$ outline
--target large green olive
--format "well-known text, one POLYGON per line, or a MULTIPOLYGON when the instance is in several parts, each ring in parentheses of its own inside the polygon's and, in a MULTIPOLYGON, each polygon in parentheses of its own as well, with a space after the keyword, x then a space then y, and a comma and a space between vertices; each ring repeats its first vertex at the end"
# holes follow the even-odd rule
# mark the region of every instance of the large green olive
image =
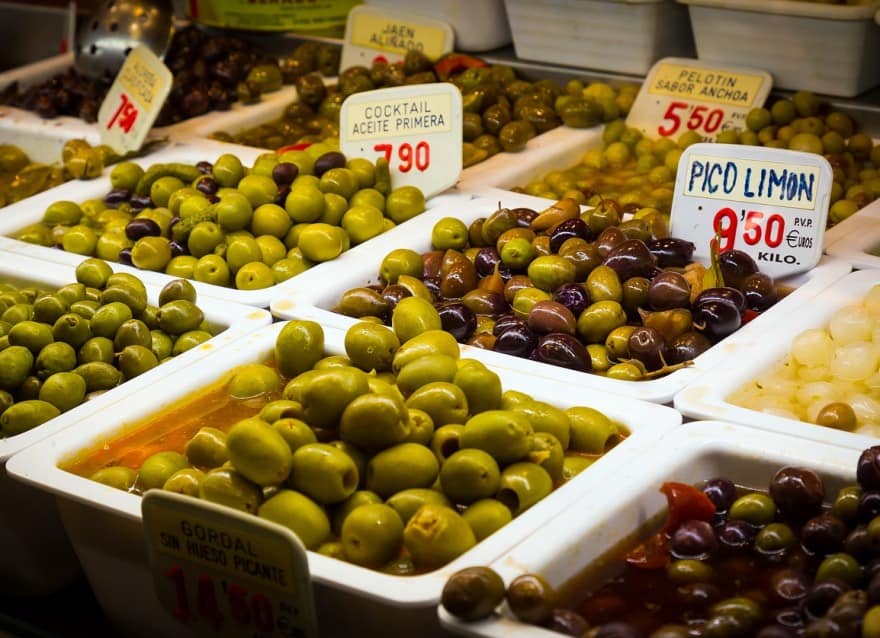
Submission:
POLYGON ((313 321, 291 320, 284 326, 276 339, 274 350, 275 359, 279 370, 285 377, 291 378, 313 367, 316 362, 324 355, 324 335, 320 325, 313 321))
POLYGON ((553 482, 551 477, 545 469, 537 464, 529 462, 520 462, 509 465, 501 472, 500 485, 496 498, 510 508, 514 515, 518 515, 548 495, 553 490, 553 482))
POLYGON ((145 459, 139 471, 137 484, 144 491, 156 488, 162 488, 166 481, 177 471, 189 466, 187 458, 178 452, 168 450, 154 453, 145 459))
POLYGON ((411 488, 426 488, 433 484, 439 473, 439 464, 434 454, 427 447, 414 443, 402 443, 386 449, 373 456, 367 464, 366 484, 368 489, 386 498, 400 491, 411 488))
POLYGON ((351 400, 344 409, 339 420, 339 436, 343 440, 365 449, 382 449, 403 441, 409 434, 409 417, 406 406, 401 398, 392 394, 384 394, 369 392, 360 395, 351 400))
POLYGON ((491 498, 485 498, 472 503, 462 512, 462 516, 474 532, 477 541, 481 541, 508 523, 512 520, 512 514, 510 509, 498 500, 491 498))
POLYGON ((386 504, 392 507, 398 514, 405 525, 409 520, 421 506, 429 503, 452 507, 452 503, 444 494, 444 493, 434 489, 420 488, 409 488, 396 493, 387 499, 386 504))
POLYGON ((495 495, 499 488, 500 474, 498 464, 492 456, 483 450, 472 448, 466 448, 456 452, 446 459, 441 468, 439 477, 442 490, 454 503, 467 505, 477 500, 495 495))
POLYGON ((60 411, 50 403, 36 399, 31 399, 18 402, 6 409, 0 416, 0 430, 6 436, 13 436, 31 429, 59 415, 60 411))
POLYGON ((391 560, 399 551, 403 538, 403 523, 395 510, 389 506, 381 503, 370 503, 356 508, 346 517, 342 525, 341 536, 345 558, 357 564, 371 566, 379 566, 391 560))
POLYGON ((251 417, 237 422, 228 432, 226 442, 229 458, 236 470, 248 479, 261 486, 280 485, 290 473, 292 464, 292 454, 284 438, 267 423, 256 417, 251 417))
POLYGON ((509 410, 490 410, 468 418, 461 436, 461 447, 466 448, 476 448, 487 452, 501 465, 507 465, 523 458, 530 452, 533 429, 525 415, 509 410))
POLYGON ((222 466, 229 458, 226 442, 226 433, 219 429, 208 426, 204 426, 185 444, 185 454, 190 464, 202 468, 211 469, 222 466))
POLYGON ((353 460, 341 450, 331 445, 320 443, 310 443, 300 447, 293 453, 290 482, 293 487, 321 504, 330 504, 345 501, 357 488, 359 479, 358 470, 353 460))
POLYGON ((306 496, 293 490, 283 489, 259 506, 258 515, 262 518, 278 523, 292 530, 308 549, 315 550, 330 536, 330 521, 322 508, 306 496))
POLYGON ((428 567, 443 565, 453 560, 476 544, 476 538, 467 522, 453 509, 441 505, 425 504, 409 520, 404 530, 404 544, 416 565, 428 567))

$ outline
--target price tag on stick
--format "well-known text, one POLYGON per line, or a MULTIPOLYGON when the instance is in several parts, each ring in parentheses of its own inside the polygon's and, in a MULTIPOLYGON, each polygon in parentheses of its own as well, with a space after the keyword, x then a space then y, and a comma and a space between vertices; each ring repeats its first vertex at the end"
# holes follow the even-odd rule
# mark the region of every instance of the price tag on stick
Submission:
POLYGON ((678 168, 670 222, 670 235, 693 241, 696 247, 694 257, 705 263, 709 261, 711 240, 717 235, 720 253, 732 249, 742 250, 755 259, 761 271, 773 277, 783 277, 812 269, 821 258, 832 183, 832 168, 822 155, 796 151, 749 146, 711 143, 699 143, 688 147, 681 156, 678 168))
POLYGON ((139 44, 128 55, 99 109, 98 120, 101 142, 110 146, 120 155, 140 149, 170 91, 173 79, 170 71, 149 48, 139 44))
POLYGON ((751 109, 763 105, 772 86, 772 78, 768 72, 751 69, 711 66, 694 59, 678 58, 666 58, 654 64, 636 97, 626 121, 627 126, 638 129, 647 137, 655 139, 668 137, 674 139, 688 131, 697 131, 705 141, 714 140, 721 131, 728 129, 745 129, 745 117, 751 109))
POLYGON ((317 638, 318 631, 306 551, 300 540, 287 528, 252 515, 206 501, 161 490, 152 490, 143 495, 142 510, 145 533, 156 593, 163 607, 179 622, 189 628, 193 635, 220 638, 255 636, 262 638, 317 638))
POLYGON ((389 88, 353 94, 344 101, 340 115, 340 149, 346 157, 361 157, 373 160, 382 156, 388 161, 392 179, 392 186, 413 185, 421 189, 426 198, 453 186, 459 178, 462 168, 462 101, 460 91, 450 83, 428 84, 389 88))

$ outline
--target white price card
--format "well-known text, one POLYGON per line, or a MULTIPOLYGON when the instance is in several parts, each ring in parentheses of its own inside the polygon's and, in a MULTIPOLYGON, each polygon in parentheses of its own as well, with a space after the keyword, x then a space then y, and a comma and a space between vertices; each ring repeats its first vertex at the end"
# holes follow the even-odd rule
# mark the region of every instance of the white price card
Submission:
POLYGON ((454 31, 448 23, 416 14, 365 5, 355 6, 349 13, 341 57, 340 69, 345 69, 356 65, 369 66, 375 61, 382 61, 392 64, 402 61, 409 50, 419 51, 432 61, 453 50, 454 42, 454 31))
POLYGON ((696 247, 694 256, 705 263, 709 262, 711 241, 717 237, 719 253, 735 248, 746 252, 755 260, 761 271, 773 277, 783 277, 812 269, 821 258, 832 183, 832 168, 822 155, 797 151, 731 144, 699 143, 688 147, 679 161, 670 222, 670 235, 693 241, 696 247))
POLYGON ((752 108, 763 106, 772 86, 772 79, 769 73, 760 70, 711 65, 694 59, 680 58, 664 58, 652 66, 632 106, 626 121, 628 127, 639 129, 645 136, 653 139, 664 138, 676 139, 686 131, 696 131, 704 141, 714 140, 720 132, 729 129, 745 129, 745 117, 752 108))
POLYGON ((388 161, 393 188, 410 184, 421 189, 426 198, 443 191, 455 184, 462 170, 462 100, 460 90, 450 83, 435 83, 382 89, 353 94, 343 102, 340 115, 340 149, 347 158, 361 157, 373 160, 383 157, 388 161))
POLYGON ((287 528, 254 515, 199 499, 161 490, 152 490, 143 495, 142 510, 147 545, 156 593, 163 607, 195 636, 218 638, 257 636, 261 638, 315 638, 319 636, 306 551, 300 540, 287 528))
POLYGON ((151 50, 143 45, 138 45, 128 55, 107 94, 99 110, 98 117, 99 130, 102 143, 110 146, 118 153, 123 154, 140 149, 170 91, 173 79, 171 72, 151 50))

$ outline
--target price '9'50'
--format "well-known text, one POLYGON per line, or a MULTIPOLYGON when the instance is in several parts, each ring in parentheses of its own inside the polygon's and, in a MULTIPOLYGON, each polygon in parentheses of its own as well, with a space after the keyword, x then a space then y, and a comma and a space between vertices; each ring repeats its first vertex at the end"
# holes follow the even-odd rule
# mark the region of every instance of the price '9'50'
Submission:
POLYGON ((386 143, 375 144, 373 150, 383 154, 386 160, 390 165, 393 159, 399 162, 396 167, 399 172, 406 173, 413 169, 423 172, 429 168, 431 163, 430 150, 430 144, 425 141, 419 141, 414 145, 407 142, 401 143, 395 150, 394 144, 386 143))
MULTIPOLYGON (((785 230, 785 218, 777 212, 766 216, 762 211, 747 211, 742 216, 744 224, 741 240, 751 247, 762 243, 769 248, 777 248, 782 242, 785 230)), ((713 222, 713 228, 720 238, 718 250, 724 252, 735 247, 739 222, 740 220, 734 210, 729 207, 724 207, 716 212, 713 222)))

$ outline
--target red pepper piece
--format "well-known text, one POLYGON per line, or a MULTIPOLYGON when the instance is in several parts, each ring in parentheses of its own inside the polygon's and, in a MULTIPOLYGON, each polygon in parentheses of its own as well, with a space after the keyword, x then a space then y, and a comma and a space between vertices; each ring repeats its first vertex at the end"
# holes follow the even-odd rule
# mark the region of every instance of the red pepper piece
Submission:
POLYGON ((302 142, 298 143, 281 147, 276 150, 276 154, 281 154, 288 151, 299 150, 304 150, 311 146, 313 142, 302 142))
POLYGON ((487 62, 477 57, 461 54, 453 54, 439 60, 434 66, 435 72, 439 79, 445 81, 454 74, 470 68, 483 67, 489 66, 487 62))
POLYGON ((627 553, 625 560, 631 566, 643 569, 660 569, 665 568, 669 561, 669 536, 661 531, 649 538, 643 543, 627 553))
POLYGON ((743 313, 742 322, 743 325, 746 324, 761 314, 751 309, 747 308, 743 313))

